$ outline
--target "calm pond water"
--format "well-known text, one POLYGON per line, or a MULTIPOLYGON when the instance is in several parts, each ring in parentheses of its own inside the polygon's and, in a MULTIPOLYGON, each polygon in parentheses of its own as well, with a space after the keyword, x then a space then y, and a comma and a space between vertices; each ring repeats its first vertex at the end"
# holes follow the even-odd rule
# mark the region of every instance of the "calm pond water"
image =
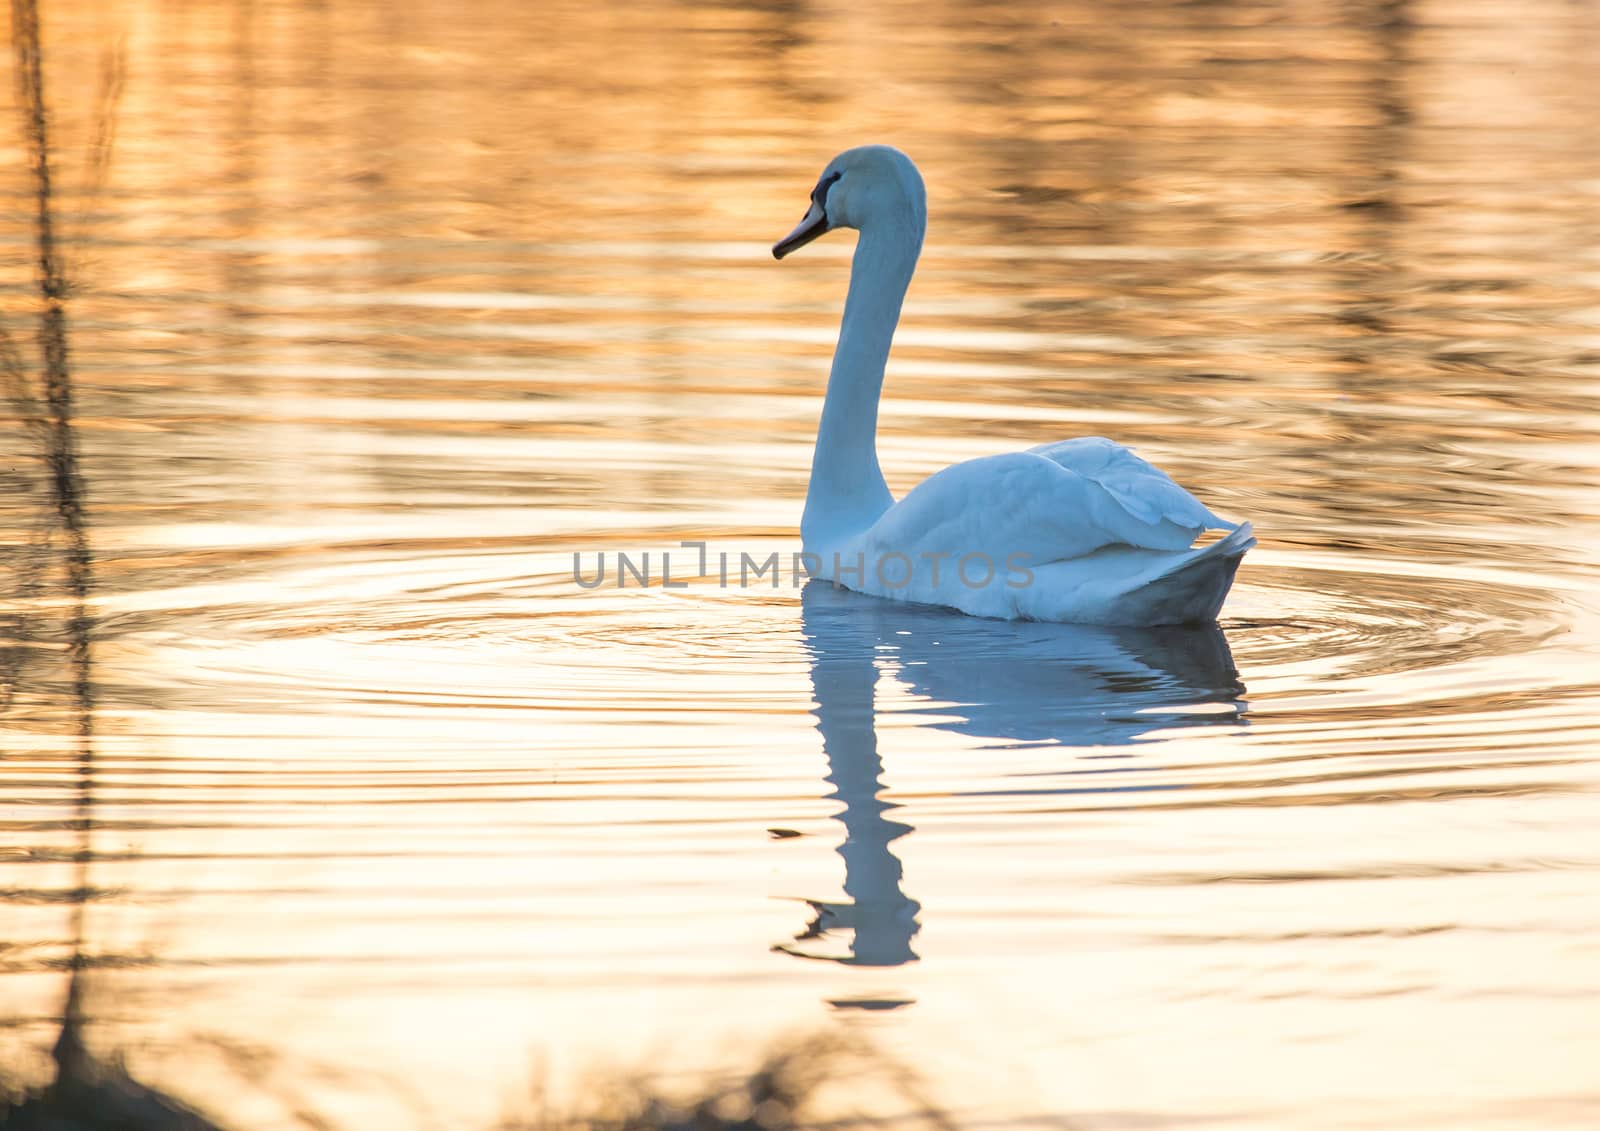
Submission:
MULTIPOLYGON (((1576 2, 828 4, 182 3, 50 3, 44 25, 82 464, 93 556, 91 735, 74 678, 60 524, 26 412, 7 402, 0 613, 0 1062, 13 1082, 44 1079, 75 946, 90 965, 90 1043, 233 1127, 486 1127, 537 1078, 568 1094, 599 1071, 728 1069, 794 1032, 860 1030, 967 1124, 1095 1128, 1592 1128, 1600 1105, 1600 841, 1600 5, 1576 2), (1127 441, 1258 536, 1216 630, 1116 631, 986 622, 737 575, 740 557, 792 553, 852 239, 840 232, 778 265, 768 255, 834 151, 868 139, 902 146, 928 177, 932 227, 886 381, 879 452, 897 493, 950 461, 1084 433, 1127 441), (652 560, 651 584, 615 584, 616 555, 652 560)), ((33 373, 33 188, 19 118, 7 110, 0 167, 5 326, 33 373)))

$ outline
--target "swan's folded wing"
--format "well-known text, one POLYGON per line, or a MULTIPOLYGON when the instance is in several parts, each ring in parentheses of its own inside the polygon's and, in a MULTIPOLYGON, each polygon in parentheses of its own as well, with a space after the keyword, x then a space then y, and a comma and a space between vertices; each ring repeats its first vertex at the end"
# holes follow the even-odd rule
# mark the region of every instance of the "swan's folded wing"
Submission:
POLYGON ((1149 524, 1169 523, 1180 528, 1191 529, 1190 542, 1204 529, 1235 529, 1237 524, 1221 519, 1162 471, 1122 445, 1100 437, 1082 437, 1036 447, 1028 451, 1098 484, 1114 497, 1131 515, 1149 524))
POLYGON ((997 564, 1019 554, 1021 563, 1032 566, 1084 556, 1106 546, 1125 545, 1164 551, 1188 548, 1204 527, 1217 521, 1198 502, 1145 462, 1128 456, 1157 477, 1153 487, 1120 460, 1109 459, 1104 482, 1035 451, 980 458, 945 468, 920 484, 881 517, 868 533, 862 548, 878 553, 985 555, 997 564), (1177 498, 1158 488, 1169 485, 1177 498))

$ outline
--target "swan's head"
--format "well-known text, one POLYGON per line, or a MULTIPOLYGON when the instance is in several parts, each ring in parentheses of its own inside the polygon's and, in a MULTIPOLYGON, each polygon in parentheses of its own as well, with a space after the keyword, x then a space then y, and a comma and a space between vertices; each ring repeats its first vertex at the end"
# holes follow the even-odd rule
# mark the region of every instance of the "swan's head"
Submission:
POLYGON ((829 162, 813 190, 809 207, 799 226, 772 247, 773 254, 778 260, 834 228, 875 229, 881 227, 902 227, 920 244, 926 221, 926 197, 922 179, 914 163, 901 151, 886 145, 869 145, 846 150, 829 162))

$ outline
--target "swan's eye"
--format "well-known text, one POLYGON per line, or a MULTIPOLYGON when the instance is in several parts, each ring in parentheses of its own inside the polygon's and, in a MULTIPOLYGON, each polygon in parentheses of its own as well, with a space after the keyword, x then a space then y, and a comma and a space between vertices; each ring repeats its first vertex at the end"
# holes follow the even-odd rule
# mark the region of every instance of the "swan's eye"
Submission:
POLYGON ((820 179, 811 196, 812 201, 825 210, 827 193, 832 184, 842 178, 842 172, 836 171, 820 179))

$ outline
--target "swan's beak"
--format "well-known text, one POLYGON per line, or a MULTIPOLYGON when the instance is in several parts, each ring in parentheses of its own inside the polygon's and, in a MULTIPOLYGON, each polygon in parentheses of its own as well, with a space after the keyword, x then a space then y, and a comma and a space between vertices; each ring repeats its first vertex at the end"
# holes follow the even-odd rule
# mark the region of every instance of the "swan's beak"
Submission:
POLYGON ((823 208, 813 201, 801 222, 786 236, 772 247, 773 258, 781 260, 788 254, 812 241, 829 230, 829 221, 823 208))

